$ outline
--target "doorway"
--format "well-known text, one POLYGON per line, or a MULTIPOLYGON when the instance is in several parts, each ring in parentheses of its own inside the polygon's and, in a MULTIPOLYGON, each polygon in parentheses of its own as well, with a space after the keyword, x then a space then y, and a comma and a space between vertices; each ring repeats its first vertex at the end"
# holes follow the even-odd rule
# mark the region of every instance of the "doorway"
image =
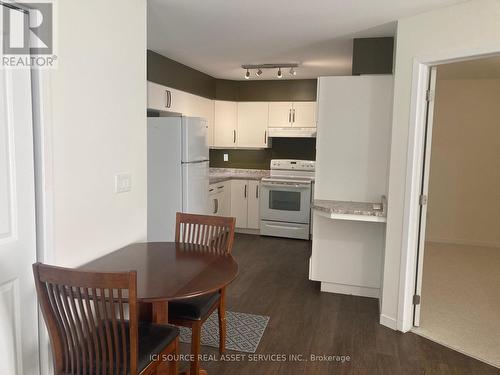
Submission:
POLYGON ((491 364, 500 367, 500 134, 500 56, 440 65, 432 70, 430 82, 431 92, 427 116, 427 129, 422 184, 420 234, 416 288, 415 312, 414 319, 416 333, 491 364))

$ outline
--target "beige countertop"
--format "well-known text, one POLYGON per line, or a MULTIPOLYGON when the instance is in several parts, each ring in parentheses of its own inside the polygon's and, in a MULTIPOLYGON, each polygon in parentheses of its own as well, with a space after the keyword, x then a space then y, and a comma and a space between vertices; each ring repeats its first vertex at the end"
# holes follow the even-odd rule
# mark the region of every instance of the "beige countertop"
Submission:
POLYGON ((385 222, 387 214, 386 209, 387 206, 385 197, 383 197, 380 203, 346 201, 328 200, 319 200, 315 199, 313 205, 313 209, 328 216, 333 219, 347 220, 372 221, 378 221, 385 222))
POLYGON ((264 177, 268 177, 270 173, 270 170, 249 169, 227 168, 210 168, 209 173, 209 184, 212 184, 227 181, 233 179, 255 180, 259 180, 264 177))

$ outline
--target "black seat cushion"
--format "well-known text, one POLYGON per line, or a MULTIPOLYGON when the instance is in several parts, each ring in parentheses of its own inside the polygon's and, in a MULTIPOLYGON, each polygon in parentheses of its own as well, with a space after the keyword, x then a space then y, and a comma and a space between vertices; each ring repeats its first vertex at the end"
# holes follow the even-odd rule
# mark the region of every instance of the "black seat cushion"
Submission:
MULTIPOLYGON (((152 355, 161 353, 179 334, 179 330, 177 327, 170 325, 155 324, 147 322, 138 322, 138 353, 137 368, 139 373, 145 369, 153 360, 152 355)), ((127 362, 129 363, 130 359, 129 323, 129 322, 124 323, 125 326, 126 338, 127 362)), ((121 353, 121 347, 117 350, 113 341, 112 344, 114 356, 118 350, 120 353, 120 362, 124 362, 121 353)), ((105 342, 98 344, 107 347, 107 337, 105 334, 102 338, 105 342)), ((121 342, 121 330, 117 331, 119 346, 121 342)), ((94 360, 91 373, 95 374, 96 372, 94 360)), ((117 373, 117 367, 115 363, 112 373, 117 373)), ((126 375, 129 375, 128 363, 126 375)), ((109 372, 109 362, 106 366, 109 372)), ((80 359, 80 363, 84 362, 80 359)), ((110 336, 113 337, 113 332, 110 336)), ((88 346, 85 343, 84 347, 88 346)), ((115 362, 117 357, 114 357, 115 362)))
POLYGON ((179 330, 177 327, 169 325, 154 324, 146 322, 139 322, 138 327, 138 371, 141 372, 151 361, 151 354, 160 354, 179 334, 179 330))
POLYGON ((217 292, 197 297, 169 302, 169 318, 184 320, 202 320, 208 312, 220 299, 220 293, 218 292, 217 292))

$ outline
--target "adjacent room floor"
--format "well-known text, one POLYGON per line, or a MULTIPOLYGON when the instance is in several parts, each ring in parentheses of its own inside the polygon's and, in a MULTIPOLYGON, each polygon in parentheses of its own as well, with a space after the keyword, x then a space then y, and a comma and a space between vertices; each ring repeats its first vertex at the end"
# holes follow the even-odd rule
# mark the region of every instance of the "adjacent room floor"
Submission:
POLYGON ((421 318, 421 326, 416 330, 419 334, 500 367, 500 249, 492 247, 469 246, 453 244, 444 244, 427 242, 424 255, 421 318))
MULTIPOLYGON (((230 362, 212 361, 203 362, 202 366, 211 374, 225 375, 244 374, 281 374, 285 375, 300 374, 434 374, 500 374, 500 370, 459 353, 412 333, 401 334, 378 324, 378 301, 374 299, 335 294, 319 293, 319 284, 308 280, 308 263, 310 255, 310 243, 305 241, 237 234, 233 253, 240 265, 239 277, 228 289, 228 310, 270 316, 270 321, 258 348, 256 354, 302 354, 307 361, 298 362, 264 361, 249 361, 248 357, 230 362), (342 355, 351 357, 349 362, 310 361, 310 355, 342 355)), ((203 354, 215 354, 219 351, 210 347, 202 347, 203 354)), ((182 344, 183 353, 189 352, 189 345, 182 344)), ((228 354, 237 354, 228 350, 228 354)))

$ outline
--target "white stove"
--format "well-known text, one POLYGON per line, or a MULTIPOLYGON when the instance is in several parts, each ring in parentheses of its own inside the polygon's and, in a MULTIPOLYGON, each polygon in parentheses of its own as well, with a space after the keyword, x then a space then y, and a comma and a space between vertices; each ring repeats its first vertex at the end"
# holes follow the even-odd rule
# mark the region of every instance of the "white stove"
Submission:
POLYGON ((271 164, 271 169, 270 176, 261 180, 260 213, 261 220, 260 231, 261 235, 265 235, 283 237, 305 239, 309 239, 310 229, 312 185, 315 173, 315 161, 299 160, 272 159, 271 164))

